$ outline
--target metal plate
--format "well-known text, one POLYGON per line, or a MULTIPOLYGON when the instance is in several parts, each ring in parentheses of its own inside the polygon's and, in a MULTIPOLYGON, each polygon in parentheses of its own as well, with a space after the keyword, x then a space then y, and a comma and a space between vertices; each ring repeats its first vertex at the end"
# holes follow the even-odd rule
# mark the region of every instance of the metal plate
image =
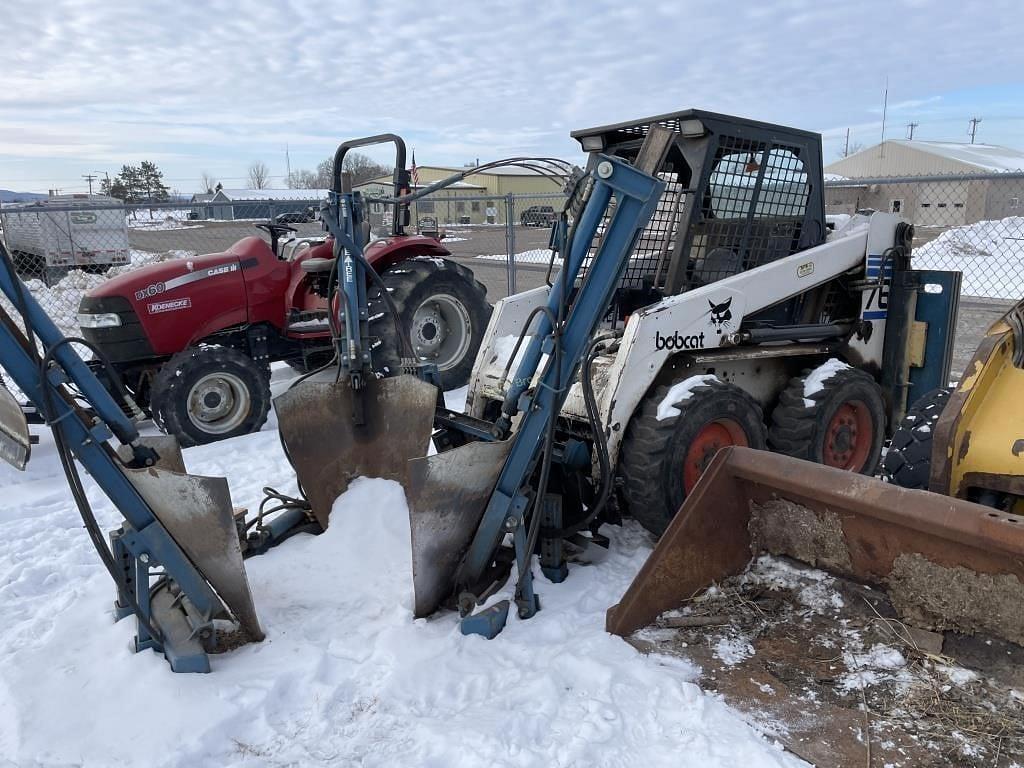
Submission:
POLYGON ((406 485, 407 465, 410 459, 424 456, 429 444, 437 398, 437 388, 409 374, 395 377, 368 381, 362 394, 365 424, 357 427, 352 416, 356 394, 348 384, 307 380, 288 390, 274 400, 281 435, 301 486, 318 521, 326 529, 332 505, 354 478, 361 476, 391 479, 406 485))
POLYGON ((5 386, 0 385, 0 457, 19 470, 24 470, 30 455, 30 438, 26 418, 18 402, 5 386))
POLYGON ((410 518, 415 605, 413 610, 418 618, 434 612, 453 591, 456 570, 478 527, 491 494, 512 445, 511 440, 496 442, 476 442, 437 455, 410 461, 406 494, 410 518))
POLYGON ((155 468, 124 470, 125 474, 151 509, 159 521, 217 593, 252 641, 262 640, 264 636, 258 621, 243 561, 238 535, 233 516, 229 487, 226 479, 191 475, 155 468))

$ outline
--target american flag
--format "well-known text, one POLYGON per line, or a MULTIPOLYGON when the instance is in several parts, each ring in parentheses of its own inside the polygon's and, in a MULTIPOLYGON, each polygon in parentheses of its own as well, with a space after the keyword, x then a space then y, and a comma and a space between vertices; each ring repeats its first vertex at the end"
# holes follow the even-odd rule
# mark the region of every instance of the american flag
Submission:
POLYGON ((412 183, 414 187, 419 187, 419 180, 418 169, 416 164, 415 155, 415 150, 413 150, 412 155, 411 173, 411 177, 412 183))

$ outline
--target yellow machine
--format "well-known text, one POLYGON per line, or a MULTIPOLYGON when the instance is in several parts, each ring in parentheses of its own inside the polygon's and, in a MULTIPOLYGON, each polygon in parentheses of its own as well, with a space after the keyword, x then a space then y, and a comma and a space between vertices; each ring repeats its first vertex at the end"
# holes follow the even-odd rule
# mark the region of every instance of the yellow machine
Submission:
POLYGON ((1024 388, 1024 303, 1023 299, 990 327, 977 349, 958 386, 953 391, 937 390, 927 395, 911 409, 896 432, 883 466, 885 477, 889 482, 908 488, 925 488, 933 492, 964 499, 1007 512, 1021 513, 1024 509, 1024 402, 1020 399, 1024 388))

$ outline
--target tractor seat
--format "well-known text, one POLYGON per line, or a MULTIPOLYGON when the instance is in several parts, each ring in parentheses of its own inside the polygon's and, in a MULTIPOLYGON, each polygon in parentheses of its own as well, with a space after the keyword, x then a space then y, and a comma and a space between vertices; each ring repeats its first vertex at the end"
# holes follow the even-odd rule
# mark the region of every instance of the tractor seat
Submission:
POLYGON ((334 267, 336 258, 313 258, 302 261, 300 264, 302 271, 308 273, 319 273, 330 272, 334 267))

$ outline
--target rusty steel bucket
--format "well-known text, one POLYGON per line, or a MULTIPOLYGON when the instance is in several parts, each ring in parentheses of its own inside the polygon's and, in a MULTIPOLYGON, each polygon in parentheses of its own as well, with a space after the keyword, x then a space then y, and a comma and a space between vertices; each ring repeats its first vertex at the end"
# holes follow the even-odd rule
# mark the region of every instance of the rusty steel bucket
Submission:
POLYGON ((905 489, 872 478, 776 454, 737 447, 720 450, 617 605, 607 612, 606 629, 625 637, 719 580, 741 572, 753 557, 763 552, 785 556, 886 590, 897 611, 908 622, 931 629, 982 632, 1024 645, 1024 517, 931 492, 905 489))

